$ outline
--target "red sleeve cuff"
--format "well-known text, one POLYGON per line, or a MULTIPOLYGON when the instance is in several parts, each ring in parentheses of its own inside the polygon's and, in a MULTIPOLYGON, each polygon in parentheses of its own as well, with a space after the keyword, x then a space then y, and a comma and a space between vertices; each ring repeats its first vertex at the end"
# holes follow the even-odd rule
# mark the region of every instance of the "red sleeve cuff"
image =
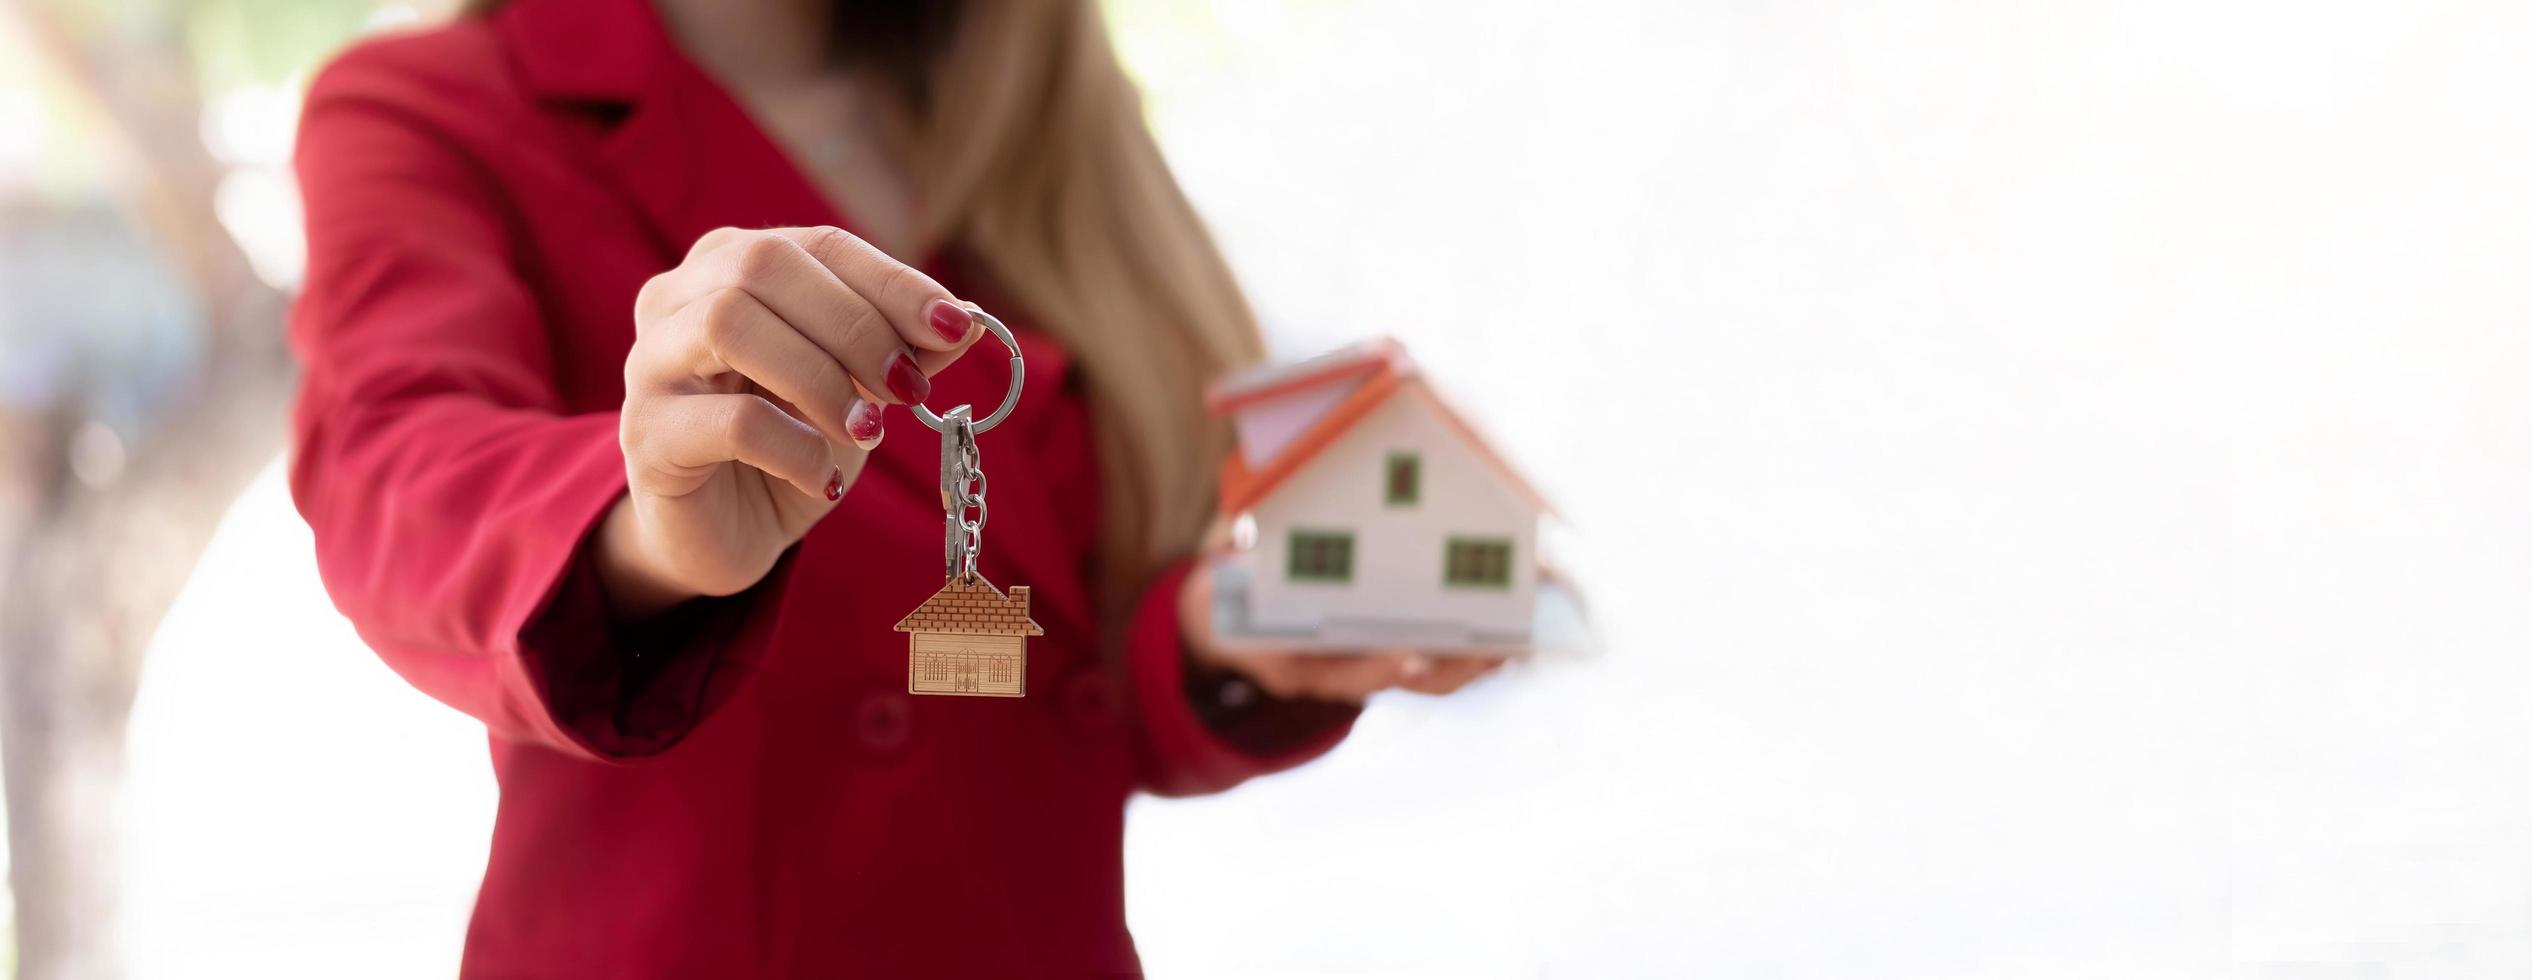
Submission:
MULTIPOLYGON (((503 699, 524 727, 548 745, 597 761, 625 761, 658 754, 675 745, 738 690, 768 649, 794 564, 788 553, 758 585, 733 596, 699 598, 632 625, 614 623, 593 552, 598 525, 626 491, 620 454, 595 452, 590 472, 566 474, 598 489, 545 528, 568 537, 543 550, 552 556, 546 593, 520 615, 514 656, 504 658, 503 699)), ((615 429, 609 424, 604 434, 611 451, 615 429)))
POLYGON ((1183 645, 1177 595, 1190 566, 1181 563, 1148 587, 1127 630, 1127 660, 1140 725, 1143 785, 1152 792, 1172 797, 1222 791, 1250 778, 1298 766, 1328 751, 1346 736, 1360 708, 1323 702, 1271 700, 1234 675, 1190 671, 1183 645))
POLYGON ((694 599, 635 625, 612 624, 593 560, 585 548, 574 559, 551 601, 521 632, 519 662, 524 683, 537 704, 541 724, 580 755, 599 760, 627 761, 668 751, 734 695, 759 664, 769 644, 793 563, 788 555, 757 585, 737 595, 694 599))

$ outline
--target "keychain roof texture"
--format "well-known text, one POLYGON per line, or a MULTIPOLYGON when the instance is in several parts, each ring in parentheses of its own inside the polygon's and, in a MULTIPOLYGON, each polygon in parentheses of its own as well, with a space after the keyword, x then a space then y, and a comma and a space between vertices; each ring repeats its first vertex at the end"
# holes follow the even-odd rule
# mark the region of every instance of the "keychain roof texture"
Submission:
POLYGON ((1030 587, 1017 585, 1006 595, 980 577, 970 580, 953 580, 899 621, 893 629, 900 632, 924 632, 1035 636, 1044 634, 1042 628, 1028 617, 1030 587))

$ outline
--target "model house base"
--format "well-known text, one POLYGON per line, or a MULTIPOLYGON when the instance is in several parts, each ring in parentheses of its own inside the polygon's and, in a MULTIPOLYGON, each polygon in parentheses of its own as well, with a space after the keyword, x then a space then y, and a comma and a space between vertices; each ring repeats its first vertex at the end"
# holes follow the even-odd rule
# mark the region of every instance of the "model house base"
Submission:
POLYGON ((1534 590, 1530 629, 1522 632, 1475 631, 1457 622, 1384 618, 1332 618, 1307 627, 1261 628, 1251 615, 1251 590, 1247 567, 1233 556, 1217 558, 1208 566, 1212 576, 1212 638, 1222 649, 1344 652, 1403 647, 1437 655, 1510 656, 1541 654, 1584 656, 1598 649, 1578 593, 1554 579, 1542 580, 1534 590))

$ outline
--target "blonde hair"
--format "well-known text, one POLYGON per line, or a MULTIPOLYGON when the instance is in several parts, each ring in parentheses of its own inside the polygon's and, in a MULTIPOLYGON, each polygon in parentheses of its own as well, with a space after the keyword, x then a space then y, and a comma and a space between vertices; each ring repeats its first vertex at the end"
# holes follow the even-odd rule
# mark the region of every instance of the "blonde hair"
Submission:
POLYGON ((1162 564, 1194 552, 1214 513, 1217 465, 1229 448, 1228 427, 1203 410, 1202 387, 1208 379, 1263 357, 1257 322, 1223 258, 1166 166, 1142 115, 1140 97, 1114 53, 1096 3, 1085 0, 967 0, 960 20, 926 73, 912 164, 922 208, 923 240, 948 242, 972 258, 1048 332, 1074 352, 1089 396, 1103 468, 1103 600, 1121 604, 1162 564))

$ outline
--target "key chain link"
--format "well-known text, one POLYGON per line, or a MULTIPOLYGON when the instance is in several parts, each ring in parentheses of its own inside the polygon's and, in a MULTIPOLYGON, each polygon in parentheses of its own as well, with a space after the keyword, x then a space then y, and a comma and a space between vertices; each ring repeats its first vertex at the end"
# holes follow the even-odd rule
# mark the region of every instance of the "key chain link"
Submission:
POLYGON ((918 402, 909 406, 918 419, 943 436, 940 494, 945 513, 944 552, 946 579, 970 583, 980 580, 977 570, 987 512, 984 496, 986 484, 975 436, 1005 420, 1016 405, 1023 387, 1024 365, 1017 341, 999 320, 973 304, 963 304, 978 323, 1000 340, 1009 351, 1010 382, 1003 399, 991 414, 979 421, 972 406, 962 405, 938 414, 918 402), (975 511, 973 520, 966 518, 969 510, 975 511))
POLYGON ((945 514, 945 577, 967 582, 975 580, 988 510, 985 498, 987 482, 981 467, 981 454, 975 440, 976 426, 968 406, 960 406, 941 416, 945 422, 942 485, 945 514), (966 516, 969 510, 975 511, 972 521, 966 516))

